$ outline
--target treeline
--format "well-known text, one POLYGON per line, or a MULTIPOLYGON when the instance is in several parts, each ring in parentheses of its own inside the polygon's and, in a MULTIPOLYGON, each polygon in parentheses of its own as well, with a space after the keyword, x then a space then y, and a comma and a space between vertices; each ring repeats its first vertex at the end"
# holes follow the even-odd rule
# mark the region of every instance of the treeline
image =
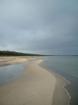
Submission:
POLYGON ((13 51, 0 51, 0 56, 42 56, 44 55, 36 54, 24 53, 13 51))

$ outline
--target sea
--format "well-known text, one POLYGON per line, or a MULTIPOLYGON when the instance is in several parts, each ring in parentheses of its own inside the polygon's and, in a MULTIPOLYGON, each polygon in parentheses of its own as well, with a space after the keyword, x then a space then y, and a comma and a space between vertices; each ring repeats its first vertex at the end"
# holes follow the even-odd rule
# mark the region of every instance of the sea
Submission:
POLYGON ((46 56, 48 57, 43 57, 44 63, 43 61, 42 66, 46 68, 51 71, 51 70, 61 75, 65 78, 70 81, 70 84, 67 86, 66 87, 71 96, 71 98, 70 105, 78 105, 78 56, 46 56))

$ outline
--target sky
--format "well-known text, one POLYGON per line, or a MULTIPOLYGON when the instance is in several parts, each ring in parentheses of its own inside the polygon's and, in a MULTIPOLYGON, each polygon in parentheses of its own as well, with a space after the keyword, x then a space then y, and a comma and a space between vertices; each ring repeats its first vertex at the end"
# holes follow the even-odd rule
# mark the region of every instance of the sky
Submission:
POLYGON ((56 54, 78 54, 78 0, 0 0, 0 50, 11 50, 25 52, 41 53, 56 54))

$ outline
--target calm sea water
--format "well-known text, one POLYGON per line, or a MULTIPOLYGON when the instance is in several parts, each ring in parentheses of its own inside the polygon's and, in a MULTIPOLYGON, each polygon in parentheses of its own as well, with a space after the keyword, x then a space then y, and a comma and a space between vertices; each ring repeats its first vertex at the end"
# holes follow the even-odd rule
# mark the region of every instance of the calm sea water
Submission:
POLYGON ((69 89, 68 90, 72 98, 70 104, 71 105, 78 105, 78 56, 48 56, 50 57, 46 57, 42 58, 44 59, 44 61, 42 65, 45 67, 58 73, 65 77, 65 78, 71 82, 71 84, 65 88, 69 89))

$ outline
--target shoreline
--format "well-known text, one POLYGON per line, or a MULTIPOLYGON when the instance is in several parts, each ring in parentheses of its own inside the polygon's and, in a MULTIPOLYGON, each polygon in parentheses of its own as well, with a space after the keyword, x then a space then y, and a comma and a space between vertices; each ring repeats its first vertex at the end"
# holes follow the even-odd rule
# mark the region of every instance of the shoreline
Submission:
MULTIPOLYGON (((55 100, 55 103, 54 101, 53 105, 70 105, 71 97, 69 92, 66 88, 66 85, 67 87, 70 83, 71 85, 71 82, 58 73, 52 70, 48 69, 45 67, 40 63, 40 65, 42 68, 46 68, 44 69, 46 70, 55 76, 56 80, 57 83, 56 82, 56 85, 59 81, 61 81, 60 84, 62 87, 64 93, 64 90, 66 94, 64 95, 67 95, 68 99, 68 102, 65 104, 61 103, 63 104, 60 104, 61 102, 60 103, 55 100), (56 102, 57 102, 57 103, 56 104, 56 102)), ((56 96, 58 98, 56 93, 57 87, 55 90, 55 98, 56 100, 56 96)), ((43 60, 42 64, 44 62, 43 60)), ((59 92, 59 94, 60 94, 60 93, 59 92)), ((62 99, 61 98, 61 100, 62 100, 62 99)), ((59 101, 59 100, 58 99, 58 101, 59 101)))
POLYGON ((29 65, 28 63, 27 70, 25 68, 24 72, 20 78, 20 79, 13 82, 9 84, 2 87, 0 87, 0 104, 5 105, 66 105, 68 104, 68 100, 69 100, 65 90, 65 87, 67 83, 64 79, 59 76, 59 74, 48 72, 50 71, 46 69, 39 65, 43 60, 34 60, 36 61, 32 61, 29 65), (59 97, 64 98, 60 100, 59 97), (61 96, 60 94, 61 92, 61 96))

